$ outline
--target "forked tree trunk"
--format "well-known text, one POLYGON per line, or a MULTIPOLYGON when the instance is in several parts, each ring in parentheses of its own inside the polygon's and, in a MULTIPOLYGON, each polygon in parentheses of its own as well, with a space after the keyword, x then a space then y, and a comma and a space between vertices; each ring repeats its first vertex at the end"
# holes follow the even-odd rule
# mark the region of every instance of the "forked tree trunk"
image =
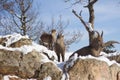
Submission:
MULTIPOLYGON (((94 29, 94 18, 95 18, 93 5, 94 5, 95 2, 97 2, 97 0, 92 0, 94 1, 88 0, 88 5, 83 7, 88 8, 89 14, 89 19, 88 23, 90 23, 92 28, 94 29)), ((94 32, 90 31, 88 27, 88 25, 86 25, 86 24, 82 18, 80 14, 80 17, 73 9, 72 13, 73 12, 75 16, 79 18, 82 23, 85 27, 89 35, 89 45, 93 44, 92 43, 92 41, 94 37, 94 32)))
MULTIPOLYGON (((97 2, 97 0, 92 0, 94 1, 88 0, 88 5, 83 7, 88 8, 89 12, 89 21, 87 22, 91 23, 91 26, 94 30, 94 21, 95 17, 94 12, 94 8, 93 7, 95 2, 97 2)), ((93 39, 93 33, 89 32, 89 45, 90 45, 93 39)), ((88 31, 88 30, 87 29, 87 31, 88 31)))

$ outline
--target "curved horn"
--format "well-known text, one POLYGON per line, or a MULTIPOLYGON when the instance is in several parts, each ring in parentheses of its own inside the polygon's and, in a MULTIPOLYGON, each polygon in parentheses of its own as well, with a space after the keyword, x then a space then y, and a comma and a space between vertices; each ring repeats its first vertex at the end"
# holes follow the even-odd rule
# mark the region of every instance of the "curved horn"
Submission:
POLYGON ((103 32, 102 30, 101 37, 103 37, 103 32))
POLYGON ((95 38, 100 37, 100 35, 98 31, 94 31, 94 36, 97 37, 95 38), (97 34, 98 35, 95 34, 96 32, 97 34))

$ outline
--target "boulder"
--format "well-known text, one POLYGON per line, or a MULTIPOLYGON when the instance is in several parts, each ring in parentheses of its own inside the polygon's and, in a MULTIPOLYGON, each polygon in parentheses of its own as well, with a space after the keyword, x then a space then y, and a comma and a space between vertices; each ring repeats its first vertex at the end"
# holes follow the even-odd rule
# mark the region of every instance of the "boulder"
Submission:
POLYGON ((42 64, 41 59, 42 61, 43 57, 42 53, 36 52, 38 51, 33 50, 33 51, 28 53, 28 54, 23 55, 23 56, 20 62, 19 70, 18 75, 23 78, 30 78, 34 76, 36 70, 38 70, 38 69, 41 65, 42 64))
POLYGON ((114 60, 119 63, 120 63, 120 55, 116 55, 112 56, 109 56, 108 59, 113 60, 114 60))
POLYGON ((7 74, 14 74, 18 73, 19 67, 20 64, 18 63, 20 62, 22 53, 18 51, 12 51, 1 49, 0 50, 0 74, 6 75, 7 74))
POLYGON ((9 47, 15 48, 16 47, 20 47, 26 45, 32 45, 32 40, 30 39, 25 38, 21 38, 21 39, 16 42, 15 42, 11 44, 10 45, 9 47))
POLYGON ((108 64, 106 62, 97 60, 95 59, 80 59, 78 58, 75 62, 73 66, 68 68, 69 79, 72 80, 112 80, 111 77, 111 76, 108 64))
MULTIPOLYGON (((16 51, 12 51, 1 49, 0 50, 0 74, 5 75, 15 75, 23 79, 36 78, 40 80, 40 79, 44 79, 45 77, 49 76, 53 79, 51 80, 60 80, 62 76, 62 72, 51 60, 50 62, 48 59, 45 55, 34 50, 33 51, 28 53, 29 54, 23 54, 22 52, 16 51), (47 63, 43 60, 47 60, 49 61, 47 62, 47 63)), ((1 79, 3 77, 1 76, 0 76, 1 79)))
POLYGON ((7 38, 2 38, 1 36, 0 41, 0 45, 5 46, 6 46, 5 42, 7 41, 7 38))
POLYGON ((110 66, 110 71, 112 80, 120 80, 120 66, 116 65, 118 64, 114 64, 110 66))
POLYGON ((36 80, 44 80, 44 78, 49 77, 47 76, 51 77, 51 80, 61 80, 62 76, 62 70, 59 69, 54 63, 48 62, 43 64, 42 64, 39 70, 39 76, 38 74, 39 78, 36 80))
POLYGON ((4 79, 3 78, 2 74, 0 74, 0 80, 4 79))

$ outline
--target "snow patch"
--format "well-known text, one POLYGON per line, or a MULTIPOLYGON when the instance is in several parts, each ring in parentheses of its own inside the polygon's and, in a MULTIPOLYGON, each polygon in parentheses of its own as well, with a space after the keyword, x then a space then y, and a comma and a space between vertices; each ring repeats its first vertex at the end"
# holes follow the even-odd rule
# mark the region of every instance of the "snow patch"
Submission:
POLYGON ((42 80, 51 80, 53 79, 49 76, 47 76, 47 77, 42 80))
POLYGON ((105 52, 101 52, 100 55, 105 56, 107 57, 120 55, 120 52, 116 52, 107 54, 105 52))
POLYGON ((7 39, 6 44, 6 46, 8 46, 13 43, 16 42, 22 38, 29 38, 26 34, 26 36, 19 35, 21 34, 14 33, 9 35, 3 36, 0 37, 0 38, 3 37, 1 38, 6 38, 7 39))
POLYGON ((65 75, 65 72, 62 76, 62 79, 60 80, 69 80, 69 74, 67 72, 65 75))
POLYGON ((12 75, 5 75, 3 78, 3 80, 9 80, 9 78, 19 78, 19 77, 12 75))
POLYGON ((66 68, 72 67, 77 59, 78 59, 78 54, 75 53, 74 56, 72 56, 66 63, 66 65, 67 63, 66 68))
MULTIPOLYGON (((8 78, 16 78, 20 79, 20 78, 18 76, 12 75, 5 75, 3 78, 3 80, 12 80, 8 78)), ((38 80, 36 79, 21 79, 22 80, 38 80)))
POLYGON ((17 48, 5 47, 1 45, 0 44, 0 49, 3 49, 13 51, 19 51, 23 53, 24 54, 26 54, 34 50, 36 50, 38 52, 43 53, 41 52, 46 52, 50 58, 51 57, 54 56, 56 60, 57 58, 56 53, 53 51, 49 50, 45 47, 41 45, 39 45, 33 42, 32 45, 26 45, 22 46, 19 48, 17 48))
POLYGON ((120 64, 119 64, 114 60, 110 61, 109 59, 104 56, 96 57, 94 57, 90 55, 86 56, 79 56, 80 59, 94 59, 106 62, 110 67, 112 64, 118 64, 116 65, 120 66, 120 64))
POLYGON ((92 24, 88 22, 86 22, 87 27, 88 27, 90 32, 94 31, 93 27, 92 29, 92 24))

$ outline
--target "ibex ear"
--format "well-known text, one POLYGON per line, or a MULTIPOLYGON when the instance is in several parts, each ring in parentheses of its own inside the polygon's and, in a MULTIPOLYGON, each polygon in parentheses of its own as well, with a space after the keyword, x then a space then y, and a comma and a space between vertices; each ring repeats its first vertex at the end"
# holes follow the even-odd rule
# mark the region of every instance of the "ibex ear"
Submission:
POLYGON ((103 37, 103 32, 102 30, 101 37, 103 37))

